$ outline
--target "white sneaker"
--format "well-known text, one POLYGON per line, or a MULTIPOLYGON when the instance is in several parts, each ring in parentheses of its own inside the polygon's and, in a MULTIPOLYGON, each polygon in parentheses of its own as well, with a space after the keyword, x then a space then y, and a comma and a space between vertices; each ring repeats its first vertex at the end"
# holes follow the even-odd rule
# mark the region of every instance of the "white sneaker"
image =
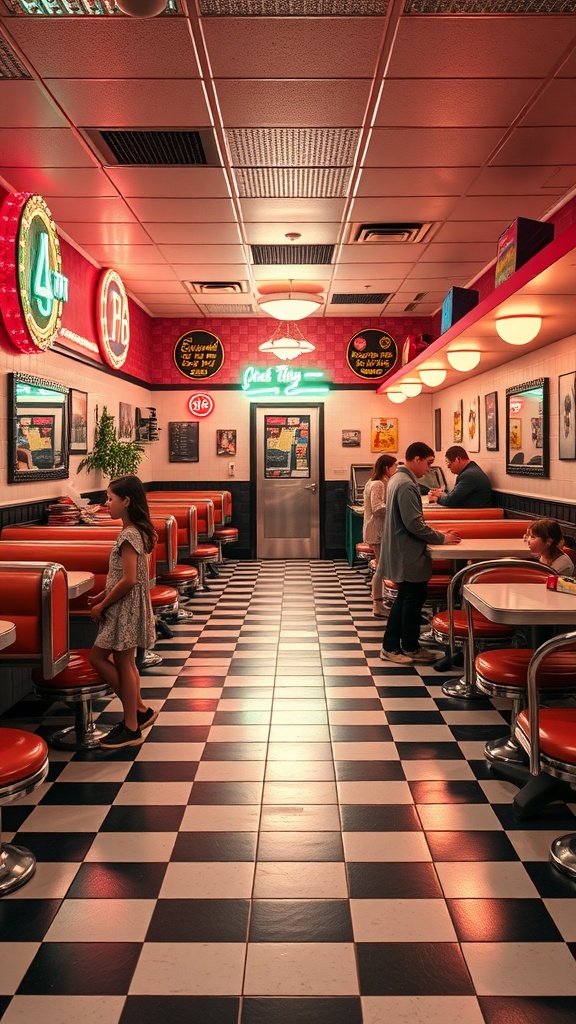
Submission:
POLYGON ((407 652, 412 662, 418 664, 431 664, 437 662, 442 655, 441 652, 424 648, 420 648, 411 652, 407 652))
POLYGON ((411 665, 414 661, 413 657, 402 652, 393 652, 382 649, 380 652, 380 660, 390 661, 396 664, 405 665, 411 665))

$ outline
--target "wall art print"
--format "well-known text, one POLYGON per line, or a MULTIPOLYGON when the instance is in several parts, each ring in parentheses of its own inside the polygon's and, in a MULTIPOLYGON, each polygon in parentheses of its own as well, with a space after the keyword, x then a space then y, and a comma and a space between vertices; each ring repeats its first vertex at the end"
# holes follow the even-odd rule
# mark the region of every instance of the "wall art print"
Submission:
POLYGON ((398 418, 373 418, 371 422, 371 452, 376 453, 396 453, 398 450, 398 418))
POLYGON ((469 452, 476 453, 480 451, 480 400, 478 395, 469 400, 468 405, 467 422, 466 439, 465 446, 469 452))
POLYGON ((462 400, 457 400, 453 415, 453 443, 462 443, 463 439, 463 405, 462 400))
POLYGON ((558 382, 559 416, 559 460, 570 460, 576 458, 576 399, 575 395, 576 377, 576 371, 559 376, 558 382))
POLYGON ((484 396, 485 408, 485 446, 488 451, 497 451, 499 447, 498 420, 498 396, 497 392, 492 392, 484 396))
POLYGON ((361 431, 356 429, 342 429, 342 447, 361 447, 361 431))
POLYGON ((69 415, 70 429, 70 453, 79 454, 87 454, 87 430, 88 408, 88 393, 74 389, 70 389, 69 395, 70 407, 69 415))

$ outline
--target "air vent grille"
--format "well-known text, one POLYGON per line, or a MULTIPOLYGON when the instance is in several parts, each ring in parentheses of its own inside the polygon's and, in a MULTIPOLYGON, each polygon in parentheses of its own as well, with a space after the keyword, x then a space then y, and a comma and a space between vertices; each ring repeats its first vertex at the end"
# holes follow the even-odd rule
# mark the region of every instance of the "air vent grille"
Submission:
POLYGON ((247 291, 247 287, 246 282, 231 281, 227 282, 196 282, 186 281, 184 283, 188 289, 196 294, 207 295, 240 294, 247 291))
POLYGON ((330 305, 381 305, 389 299, 391 293, 334 293, 330 301, 330 305))
POLYGON ((576 0, 406 0, 404 11, 405 15, 454 15, 458 16, 469 15, 485 16, 508 15, 549 15, 572 14, 576 13, 576 0))
POLYGON ((204 165, 208 164, 200 132, 187 130, 166 131, 162 130, 100 130, 99 135, 112 154, 116 162, 121 165, 136 165, 177 166, 204 165))
MULTIPOLYGON (((20 16, 62 17, 92 16, 127 16, 117 6, 113 0, 3 0, 10 13, 20 16)), ((162 12, 161 17, 184 13, 177 0, 167 0, 166 9, 162 12)))
POLYGON ((327 265, 331 263, 334 249, 334 245, 251 245, 252 264, 258 266, 295 265, 327 265))
POLYGON ((285 168, 239 168, 234 170, 240 198, 339 198, 346 197, 351 168, 283 167, 285 168))
POLYGON ((218 17, 337 17, 385 16, 388 4, 386 0, 199 0, 200 13, 205 16, 218 17))
POLYGON ((212 303, 200 306, 206 314, 213 315, 254 314, 254 307, 250 304, 239 304, 212 303))
POLYGON ((350 244, 385 244, 416 243, 422 241, 431 226, 431 222, 424 223, 406 222, 402 223, 388 223, 352 224, 349 236, 350 244))
POLYGON ((232 165, 236 167, 349 167, 353 165, 360 132, 354 128, 326 129, 288 128, 240 128, 227 130, 226 135, 230 151, 232 165))
POLYGON ((29 79, 32 77, 18 58, 14 52, 7 44, 1 36, 0 38, 0 79, 7 79, 16 80, 29 79))

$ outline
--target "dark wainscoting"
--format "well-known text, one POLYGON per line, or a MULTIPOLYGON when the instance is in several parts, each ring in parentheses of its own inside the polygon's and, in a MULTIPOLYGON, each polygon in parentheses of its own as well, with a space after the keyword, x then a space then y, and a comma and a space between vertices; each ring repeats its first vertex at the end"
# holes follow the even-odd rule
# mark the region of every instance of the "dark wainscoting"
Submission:
POLYGON ((348 480, 325 481, 325 511, 324 536, 324 556, 328 559, 337 559, 346 557, 345 552, 345 515, 347 503, 348 480))
POLYGON ((504 508, 505 518, 550 518, 558 521, 565 536, 576 539, 576 504, 502 492, 494 492, 494 505, 504 508))

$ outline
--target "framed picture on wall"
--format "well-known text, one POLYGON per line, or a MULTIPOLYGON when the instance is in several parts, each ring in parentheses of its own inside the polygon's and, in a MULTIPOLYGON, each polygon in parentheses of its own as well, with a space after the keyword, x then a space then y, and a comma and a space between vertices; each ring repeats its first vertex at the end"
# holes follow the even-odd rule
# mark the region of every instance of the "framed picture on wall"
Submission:
POLYGON ((463 439, 463 404, 461 399, 456 402, 456 404, 453 415, 453 443, 462 443, 463 439))
POLYGON ((576 372, 559 375, 558 385, 559 407, 559 459, 568 460, 576 458, 576 400, 575 396, 576 372))
POLYGON ((521 418, 510 418, 509 425, 509 441, 510 449, 522 449, 522 422, 521 418))
POLYGON ((217 429, 216 434, 216 441, 217 451, 217 456, 236 455, 237 451, 237 437, 235 429, 217 429))
POLYGON ((434 409, 434 428, 435 448, 436 452, 441 451, 442 447, 441 426, 441 409, 434 409))
POLYGON ((69 396, 70 408, 69 412, 70 432, 70 452, 77 454, 87 454, 88 449, 87 444, 88 393, 74 389, 70 389, 69 396))
POLYGON ((376 453, 396 453, 398 450, 398 418, 374 418, 371 422, 371 452, 376 453))
POLYGON ((354 429, 348 429, 346 430, 342 430, 342 447, 361 447, 361 431, 354 429))
POLYGON ((118 440, 130 440, 134 437, 135 415, 135 407, 127 403, 119 402, 119 417, 118 440))
POLYGON ((479 396, 475 396, 469 400, 468 405, 466 439, 465 445, 468 451, 475 453, 480 452, 480 403, 479 396))
POLYGON ((497 451, 499 447, 498 424, 498 396, 497 392, 493 392, 486 395, 484 399, 485 407, 485 446, 488 451, 497 451))

